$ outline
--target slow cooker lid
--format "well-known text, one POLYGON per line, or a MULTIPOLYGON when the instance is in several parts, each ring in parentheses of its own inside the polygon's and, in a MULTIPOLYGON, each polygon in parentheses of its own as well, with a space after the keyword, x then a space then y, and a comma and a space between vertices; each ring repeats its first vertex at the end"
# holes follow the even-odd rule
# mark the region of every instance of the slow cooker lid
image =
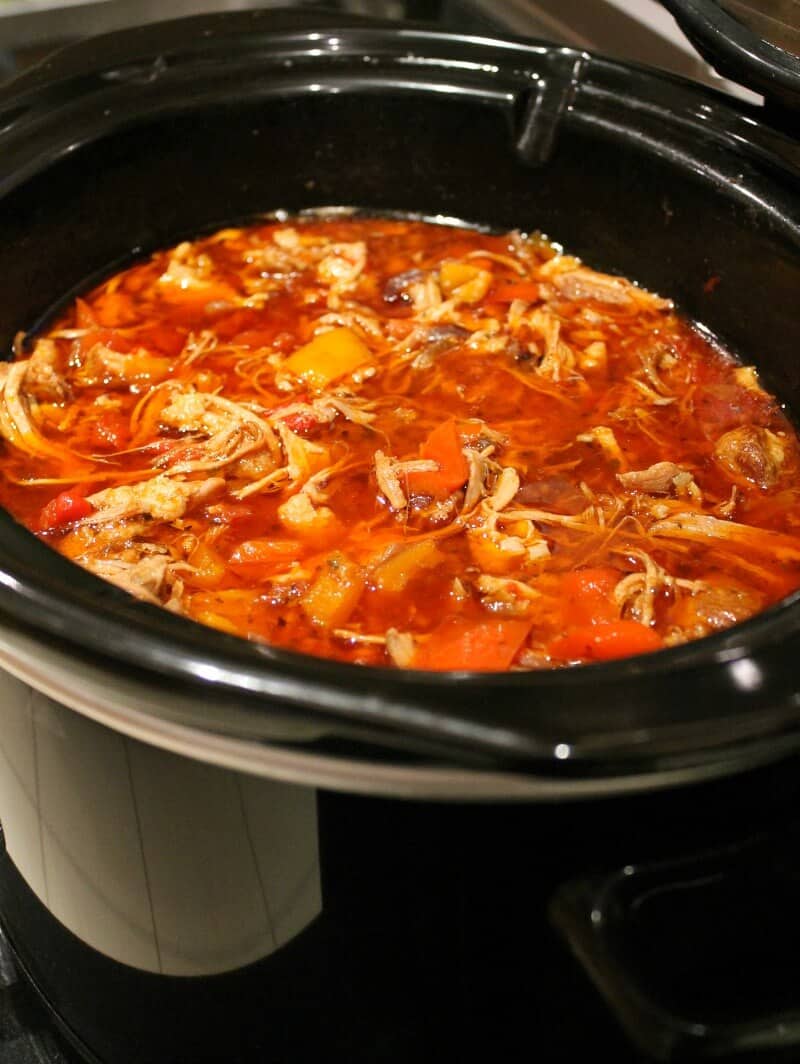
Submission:
POLYGON ((796 0, 661 0, 662 5, 671 12, 691 42, 718 73, 764 96, 768 107, 790 110, 786 122, 794 125, 794 134, 798 135, 797 114, 800 109, 800 3, 796 0))

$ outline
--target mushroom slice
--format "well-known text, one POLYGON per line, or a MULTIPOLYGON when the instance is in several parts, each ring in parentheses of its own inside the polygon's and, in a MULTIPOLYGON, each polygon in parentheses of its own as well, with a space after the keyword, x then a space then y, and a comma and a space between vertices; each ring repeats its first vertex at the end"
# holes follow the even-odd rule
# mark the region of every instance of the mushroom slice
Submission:
POLYGON ((694 594, 683 602, 681 610, 681 621, 689 629, 688 634, 694 638, 703 636, 711 632, 723 630, 750 617, 763 607, 763 598, 754 591, 732 587, 701 585, 694 594))

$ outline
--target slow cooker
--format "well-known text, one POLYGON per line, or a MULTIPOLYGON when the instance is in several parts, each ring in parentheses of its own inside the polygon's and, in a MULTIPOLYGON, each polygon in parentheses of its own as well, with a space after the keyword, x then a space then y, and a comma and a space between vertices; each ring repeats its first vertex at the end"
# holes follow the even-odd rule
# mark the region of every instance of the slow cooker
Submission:
MULTIPOLYGON (((403 673, 351 667, 249 644, 140 603, 65 561, 0 513, 0 664, 3 668, 0 805, 6 850, 0 865, 0 917, 19 961, 84 1059, 121 1062, 467 1059, 474 1051, 514 1057, 538 1044, 554 1059, 578 1059, 603 1032, 621 1062, 643 1052, 663 1059, 795 1045, 797 1002, 776 977, 772 996, 753 978, 761 935, 726 926, 740 892, 764 898, 764 916, 791 915, 771 875, 792 852, 800 739, 799 596, 725 633, 651 656, 542 674, 403 673), (670 909, 651 906, 652 897, 682 899, 670 909), (704 963, 716 993, 700 993, 704 963), (725 897, 702 892, 711 881, 725 897)), ((564 47, 455 33, 307 10, 206 16, 125 31, 69 47, 0 91, 0 338, 35 332, 72 295, 128 260, 186 237, 272 211, 349 207, 545 232, 597 266, 671 295, 685 314, 750 362, 792 413, 800 402, 796 293, 800 288, 800 147, 791 124, 672 77, 564 47)))

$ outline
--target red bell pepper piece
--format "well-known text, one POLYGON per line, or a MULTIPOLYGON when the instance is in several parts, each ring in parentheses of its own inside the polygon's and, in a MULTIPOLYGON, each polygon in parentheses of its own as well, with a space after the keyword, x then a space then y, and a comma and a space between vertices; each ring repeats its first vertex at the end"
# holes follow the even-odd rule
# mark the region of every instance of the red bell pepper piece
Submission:
POLYGON ((41 512, 39 519, 39 531, 49 531, 70 524, 87 516, 94 512, 94 507, 77 490, 73 489, 61 493, 45 505, 41 512))

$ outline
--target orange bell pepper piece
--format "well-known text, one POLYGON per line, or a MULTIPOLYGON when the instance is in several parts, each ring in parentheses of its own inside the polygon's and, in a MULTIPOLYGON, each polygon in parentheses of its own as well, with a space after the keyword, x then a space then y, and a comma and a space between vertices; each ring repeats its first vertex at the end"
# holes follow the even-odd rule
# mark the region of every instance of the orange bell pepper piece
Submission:
POLYGON ((537 302, 540 298, 540 289, 537 282, 514 282, 500 283, 490 294, 487 301, 510 303, 516 300, 522 300, 526 302, 537 302))
POLYGON ((284 361, 283 367, 296 377, 300 377, 312 388, 322 389, 335 380, 345 376, 369 360, 371 356, 370 350, 361 338, 349 328, 343 326, 318 335, 308 343, 298 349, 284 361))
POLYGON ((531 625, 531 620, 513 618, 509 619, 493 618, 474 620, 463 618, 450 618, 433 630, 426 642, 419 647, 412 663, 414 668, 433 670, 506 671, 527 637, 531 625))
POLYGON ((602 661, 638 655, 654 651, 663 647, 663 640, 654 630, 634 621, 626 620, 617 620, 579 626, 551 643, 547 650, 551 657, 566 661, 602 661))
POLYGON ((619 610, 611 597, 616 584, 622 575, 610 567, 591 567, 573 571, 565 574, 561 581, 560 596, 566 626, 583 625, 615 621, 619 615, 619 610))
POLYGON ((449 419, 435 428, 420 447, 420 458, 435 461, 439 467, 437 471, 409 473, 407 480, 408 490, 413 493, 428 494, 440 498, 445 497, 465 483, 469 475, 469 465, 463 453, 454 419, 449 419))

